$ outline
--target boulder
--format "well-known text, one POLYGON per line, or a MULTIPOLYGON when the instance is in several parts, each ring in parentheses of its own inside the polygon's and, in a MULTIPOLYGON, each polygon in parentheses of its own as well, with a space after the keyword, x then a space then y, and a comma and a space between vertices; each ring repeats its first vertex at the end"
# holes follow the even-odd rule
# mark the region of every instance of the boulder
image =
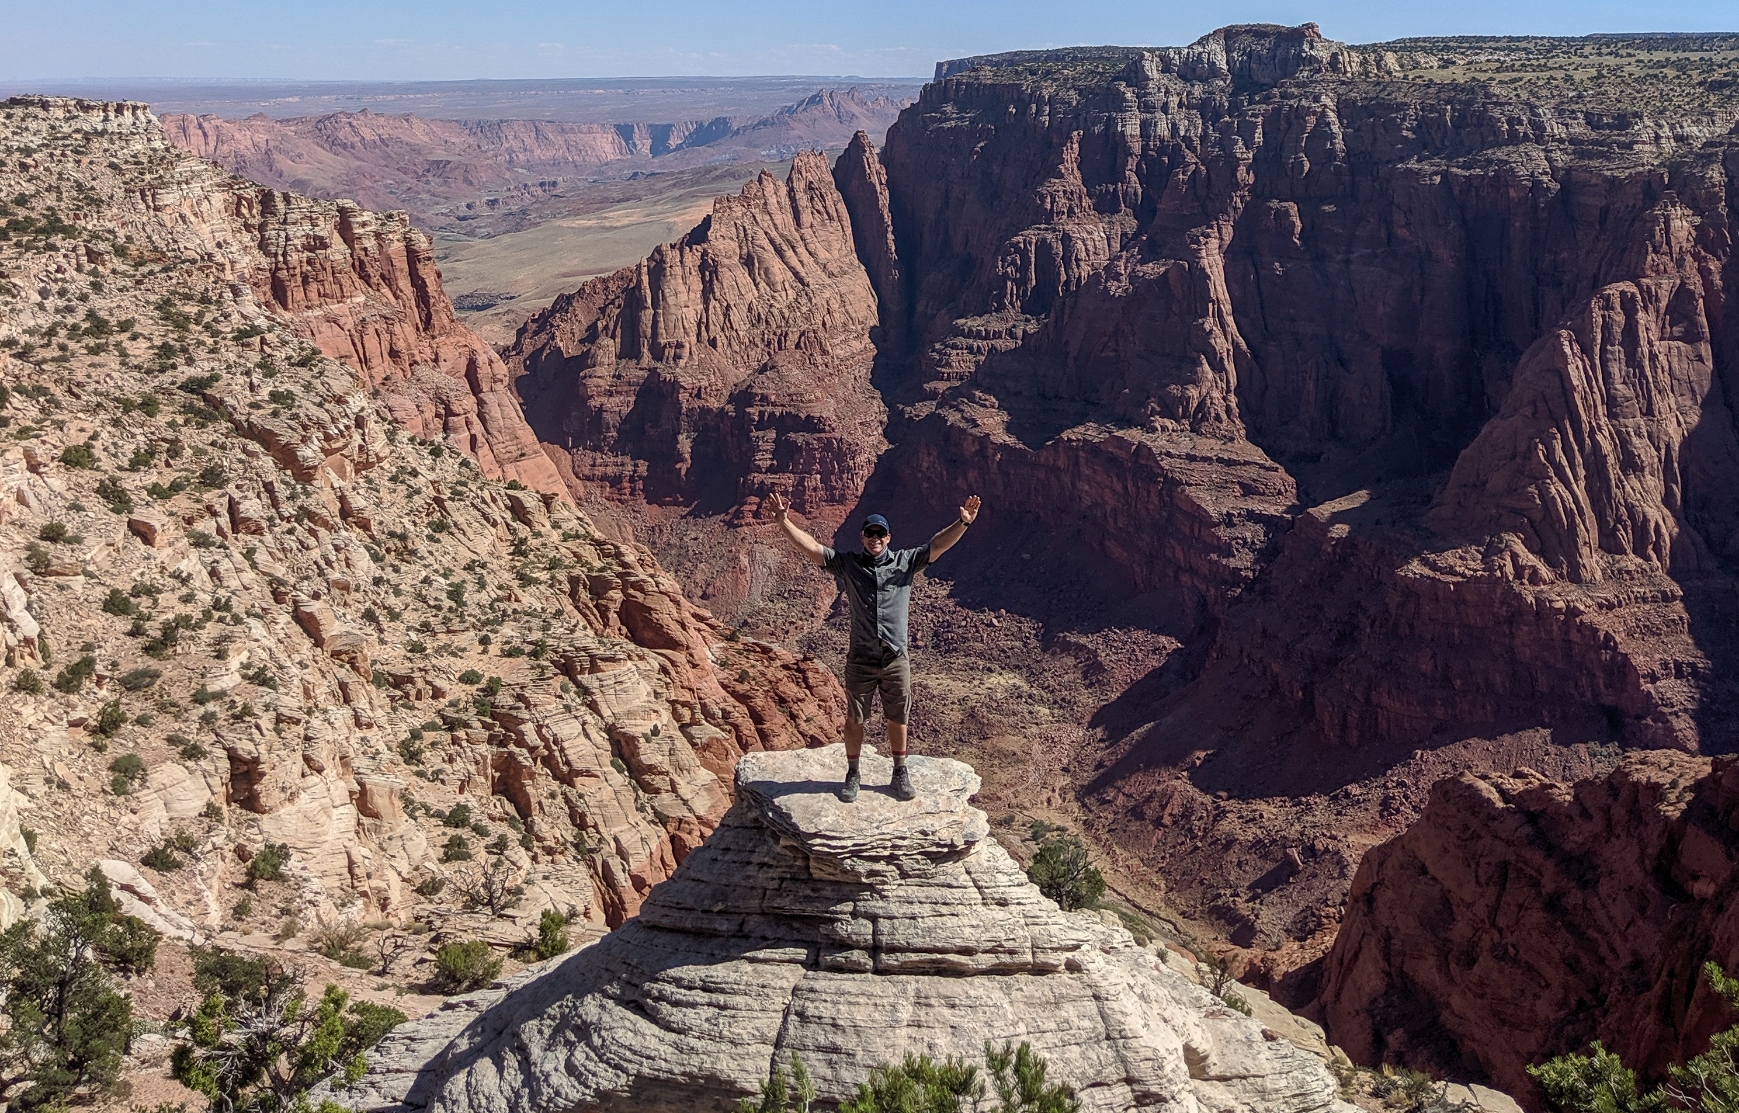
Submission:
POLYGON ((111 885, 111 892, 121 912, 137 918, 161 934, 197 945, 204 941, 193 922, 166 904, 152 884, 131 865, 117 860, 100 860, 97 865, 111 885))
POLYGON ((167 539, 167 521, 158 514, 136 513, 128 517, 128 529, 148 547, 159 548, 167 539))
POLYGON ((1186 1108, 1273 1113, 1348 1110, 1326 1065, 1163 966, 1121 929, 1057 909, 991 837, 984 814, 968 802, 981 783, 969 766, 947 759, 911 759, 917 799, 897 802, 888 791, 891 762, 867 753, 863 795, 849 806, 835 797, 844 760, 838 745, 815 750, 746 754, 737 766, 735 803, 711 837, 643 904, 639 916, 591 948, 395 1031, 370 1057, 370 1070, 356 1086, 322 1094, 358 1110, 518 1113, 575 1109, 657 1111, 725 1110, 755 1092, 771 1066, 801 1055, 826 1106, 845 1100, 874 1065, 913 1053, 981 1059, 984 1042, 1027 1041, 1049 1062, 1050 1078, 1073 1085, 1087 1110, 1186 1108))

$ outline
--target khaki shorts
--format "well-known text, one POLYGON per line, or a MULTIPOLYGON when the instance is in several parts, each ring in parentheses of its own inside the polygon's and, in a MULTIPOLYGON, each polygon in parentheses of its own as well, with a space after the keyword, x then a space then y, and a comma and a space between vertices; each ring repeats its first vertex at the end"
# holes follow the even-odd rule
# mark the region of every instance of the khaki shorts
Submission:
POLYGON ((862 723, 868 718, 876 693, 880 692, 885 720, 901 724, 907 723, 912 702, 912 684, 909 657, 904 653, 849 655, 845 667, 844 680, 847 698, 846 718, 849 722, 862 723))

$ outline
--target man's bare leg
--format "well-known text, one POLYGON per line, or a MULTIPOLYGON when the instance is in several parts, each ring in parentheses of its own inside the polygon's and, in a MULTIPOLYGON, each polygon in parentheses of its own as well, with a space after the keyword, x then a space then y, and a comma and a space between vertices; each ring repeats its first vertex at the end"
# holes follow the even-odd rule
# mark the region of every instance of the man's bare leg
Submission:
MULTIPOLYGON (((848 721, 844 725, 844 740, 848 762, 855 763, 859 759, 864 736, 864 724, 848 721)), ((900 747, 903 752, 904 746, 904 733, 902 728, 900 747)))
MULTIPOLYGON (((886 720, 885 725, 887 737, 896 766, 903 765, 905 761, 907 750, 907 724, 886 720)), ((848 740, 848 757, 850 753, 850 744, 848 740)), ((861 742, 861 726, 858 734, 861 742)))

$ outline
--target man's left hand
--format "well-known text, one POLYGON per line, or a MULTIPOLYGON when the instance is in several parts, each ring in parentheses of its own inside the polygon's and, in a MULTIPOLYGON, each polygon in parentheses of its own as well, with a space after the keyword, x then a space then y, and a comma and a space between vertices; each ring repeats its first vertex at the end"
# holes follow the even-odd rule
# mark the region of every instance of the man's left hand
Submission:
POLYGON ((959 520, 968 525, 973 523, 979 511, 981 504, 980 497, 975 494, 970 496, 959 509, 959 520))

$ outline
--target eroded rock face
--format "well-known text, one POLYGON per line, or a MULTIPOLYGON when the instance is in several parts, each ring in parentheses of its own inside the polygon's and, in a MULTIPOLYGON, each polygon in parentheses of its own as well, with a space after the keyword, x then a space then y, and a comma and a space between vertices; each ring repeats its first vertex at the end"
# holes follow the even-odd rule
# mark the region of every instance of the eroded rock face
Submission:
POLYGON ((524 324, 507 358, 524 373, 517 384, 541 440, 564 453, 580 491, 624 500, 733 507, 782 489, 805 514, 834 511, 856 499, 881 449, 886 409, 869 382, 878 309, 875 292, 856 255, 852 223, 825 159, 816 152, 799 153, 784 184, 765 172, 737 196, 718 199, 710 217, 682 240, 661 248, 637 266, 588 283, 524 324))
MULTIPOLYGON (((423 437, 443 437, 476 459, 490 477, 515 480, 551 493, 564 489, 526 425, 503 364, 485 342, 458 323, 444 292, 427 237, 412 228, 404 213, 372 213, 349 201, 322 201, 229 177, 212 164, 177 154, 173 171, 158 178, 134 202, 152 222, 169 231, 226 280, 248 285, 259 304, 326 354, 355 368, 400 424, 423 437)), ((129 122, 157 152, 173 153, 152 116, 141 107, 138 120, 129 122)))
POLYGON ((324 354, 354 366, 400 425, 426 437, 443 437, 479 461, 486 474, 551 492, 562 490, 557 474, 525 423, 505 366, 486 342, 459 323, 441 284, 428 237, 412 228, 404 213, 375 214, 349 202, 326 202, 248 185, 237 196, 237 215, 245 231, 256 239, 264 263, 249 276, 261 301, 282 311, 293 329, 313 341, 324 354))
POLYGON ((755 1091, 772 1064, 800 1054, 828 1104, 851 1096, 872 1065, 911 1053, 980 1057, 983 1041, 1026 1040, 1049 1061, 1049 1077, 1075 1085, 1085 1108, 1109 1110, 1185 1107, 1256 1111, 1341 1110, 1332 1077, 1320 1059, 1276 1037, 1164 966, 1120 929, 1056 909, 989 836, 985 816, 967 801, 980 782, 967 765, 945 759, 911 759, 918 799, 898 803, 885 789, 892 763, 866 754, 864 794, 850 806, 833 796, 843 769, 843 747, 746 757, 737 767, 737 802, 713 836, 643 905, 640 916, 601 942, 534 977, 393 1032, 358 1085, 335 1096, 357 1109, 467 1111, 724 1109, 755 1091))
POLYGON ((1699 971, 1706 959, 1732 970, 1739 957, 1734 909, 1739 890, 1739 763, 1728 757, 1709 759, 1659 751, 1630 755, 1611 774, 1567 785, 1524 769, 1513 775, 1466 775, 1438 782, 1422 815, 1405 834, 1366 853, 1352 886, 1345 920, 1329 957, 1320 1001, 1330 1037, 1360 1061, 1385 1060, 1490 1080, 1501 1088, 1538 1100, 1527 1066, 1600 1040, 1650 1077, 1704 1049, 1708 1036, 1732 1020, 1699 971))
POLYGON ((1103 830, 1259 949, 1314 935, 1324 947, 1357 855, 1402 827, 1425 797, 1420 776, 1531 763, 1571 776, 1587 770, 1568 740, 1720 750, 1733 745, 1729 574, 1736 445, 1725 334, 1734 162, 1728 99, 1626 116, 1622 138, 1581 100, 1467 84, 1386 80, 1450 61, 1429 51, 1346 48, 1306 28, 1243 27, 1177 49, 1028 52, 948 63, 890 132, 882 156, 908 315, 887 382, 904 423, 869 490, 934 493, 946 504, 972 490, 1038 521, 1037 533, 1083 541, 1133 586, 1169 598, 1190 663, 1100 718, 1114 738, 1091 799, 1103 830))
POLYGON ((508 945, 547 907, 601 926, 623 923, 729 811, 734 762, 747 751, 819 744, 837 732, 844 701, 822 666, 761 642, 731 639, 640 547, 604 538, 561 493, 519 482, 482 425, 477 440, 403 414, 405 400, 432 382, 472 416, 489 409, 442 353, 486 350, 455 324, 418 238, 398 219, 260 190, 169 147, 144 106, 26 97, 0 104, 0 135, 34 155, 0 168, 6 199, 56 180, 84 198, 53 249, 0 240, 6 281, 46 287, 80 308, 86 345, 65 355, 23 339, 67 328, 57 301, 0 304, 10 450, 0 456, 0 763, 0 920, 21 911, 8 893, 77 888, 94 861, 176 936, 232 946, 291 912, 306 925, 435 919, 508 945), (526 898, 501 917, 476 913, 458 890, 485 861, 526 887, 526 898), (239 891, 267 846, 278 863, 252 900, 239 891), (349 347, 332 359, 310 337, 349 347))

